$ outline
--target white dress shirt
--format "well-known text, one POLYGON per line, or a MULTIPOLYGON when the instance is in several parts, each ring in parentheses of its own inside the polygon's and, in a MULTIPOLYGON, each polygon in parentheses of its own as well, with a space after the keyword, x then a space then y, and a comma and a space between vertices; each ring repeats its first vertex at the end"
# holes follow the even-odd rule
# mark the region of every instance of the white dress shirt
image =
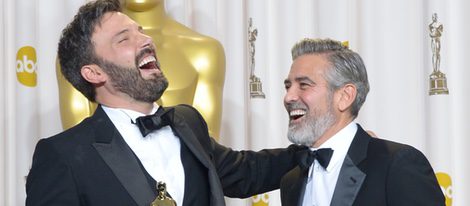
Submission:
MULTIPOLYGON (((179 137, 175 136, 170 126, 166 126, 158 130, 152 132, 145 137, 143 137, 137 125, 133 124, 138 116, 145 116, 145 114, 130 110, 125 109, 113 108, 102 106, 105 112, 108 116, 126 142, 141 162, 146 171, 157 181, 162 181, 166 183, 167 191, 176 202, 178 206, 183 204, 185 177, 184 170, 180 155, 180 142, 179 137)), ((152 114, 156 112, 159 105, 155 105, 153 109, 152 114)))
POLYGON ((356 123, 352 122, 325 142, 318 148, 309 148, 313 151, 322 148, 330 148, 334 150, 332 157, 326 170, 315 160, 309 169, 308 177, 303 200, 303 206, 329 206, 331 202, 341 168, 351 143, 356 133, 357 129, 356 123))

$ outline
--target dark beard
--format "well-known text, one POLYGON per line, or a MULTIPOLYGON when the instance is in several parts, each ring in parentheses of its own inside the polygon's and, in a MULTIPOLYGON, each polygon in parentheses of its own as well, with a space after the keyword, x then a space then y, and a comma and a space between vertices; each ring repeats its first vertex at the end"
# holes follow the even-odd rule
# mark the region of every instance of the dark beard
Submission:
POLYGON ((119 91, 124 93, 128 95, 135 100, 138 101, 151 103, 157 101, 162 95, 168 86, 168 81, 163 73, 159 74, 153 74, 154 78, 152 79, 144 79, 141 75, 139 70, 137 66, 134 68, 128 68, 120 66, 108 61, 104 60, 100 60, 98 64, 108 75, 113 83, 113 87, 119 91))

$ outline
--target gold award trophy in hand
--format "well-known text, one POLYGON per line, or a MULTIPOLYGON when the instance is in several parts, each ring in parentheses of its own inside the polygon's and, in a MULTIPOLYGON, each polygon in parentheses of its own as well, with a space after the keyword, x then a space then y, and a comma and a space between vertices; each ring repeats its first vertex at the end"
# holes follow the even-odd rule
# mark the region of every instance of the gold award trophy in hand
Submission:
POLYGON ((176 206, 176 202, 170 197, 169 198, 166 194, 166 184, 162 182, 158 182, 157 185, 157 191, 158 193, 156 199, 152 202, 150 206, 176 206))
MULTIPOLYGON (((208 123, 210 135, 215 138, 219 137, 222 106, 222 97, 225 72, 225 57, 223 47, 217 40, 200 34, 177 22, 169 17, 165 11, 164 0, 121 0, 123 12, 142 26, 146 34, 152 37, 157 49, 157 56, 160 62, 164 75, 168 78, 169 86, 157 104, 164 106, 170 106, 178 104, 188 104, 194 106, 203 116, 208 123)), ((70 128, 92 114, 96 108, 96 104, 89 101, 69 84, 61 74, 59 65, 57 65, 57 74, 59 87, 61 119, 64 129, 70 128)))

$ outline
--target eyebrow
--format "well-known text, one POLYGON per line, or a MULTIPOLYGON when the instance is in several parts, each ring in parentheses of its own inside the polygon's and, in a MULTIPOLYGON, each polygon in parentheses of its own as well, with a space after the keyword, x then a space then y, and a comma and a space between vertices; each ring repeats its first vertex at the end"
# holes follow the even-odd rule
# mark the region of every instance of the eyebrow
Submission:
POLYGON ((284 80, 284 85, 291 83, 291 81, 287 79, 284 80))
MULTIPOLYGON (((306 81, 312 83, 316 83, 309 78, 310 77, 303 76, 302 77, 298 77, 294 78, 294 81, 297 82, 306 81)), ((291 80, 287 79, 285 79, 284 81, 284 85, 285 84, 291 83, 291 80)))
MULTIPOLYGON (((114 35, 113 38, 116 38, 125 33, 129 32, 129 29, 127 28, 124 29, 114 35)), ((142 26, 138 25, 138 31, 143 32, 144 30, 142 26)))
POLYGON ((307 81, 311 83, 313 83, 315 82, 308 77, 304 76, 301 77, 296 77, 295 80, 296 82, 307 81))

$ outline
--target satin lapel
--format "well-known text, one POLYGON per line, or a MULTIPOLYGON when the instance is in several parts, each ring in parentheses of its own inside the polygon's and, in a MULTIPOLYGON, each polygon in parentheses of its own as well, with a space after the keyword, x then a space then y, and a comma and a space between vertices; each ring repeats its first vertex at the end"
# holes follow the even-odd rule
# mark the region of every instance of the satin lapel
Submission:
POLYGON ((358 165, 366 158, 367 154, 368 145, 370 137, 358 124, 358 130, 353 140, 346 156, 340 172, 331 203, 331 205, 340 206, 351 206, 354 202, 366 177, 366 174, 358 168, 358 165))
POLYGON ((352 162, 351 157, 347 156, 344 161, 343 165, 338 178, 334 194, 330 205, 341 206, 350 206, 353 204, 356 197, 359 191, 366 176, 366 174, 359 170, 352 162))
POLYGON ((301 167, 296 167, 288 173, 285 177, 285 184, 286 185, 281 188, 281 195, 282 205, 300 206, 302 205, 308 176, 308 170, 303 170, 299 168, 301 167))
POLYGON ((195 133, 191 130, 189 125, 185 122, 183 117, 175 112, 173 120, 171 125, 173 130, 176 134, 189 149, 204 166, 208 168, 208 177, 212 195, 211 200, 211 205, 217 206, 221 206, 225 205, 224 195, 222 191, 222 186, 216 169, 212 163, 210 158, 207 154, 202 151, 206 151, 205 150, 200 143, 195 133))
POLYGON ((209 162, 210 159, 208 155, 202 151, 206 151, 205 150, 199 142, 197 137, 196 136, 196 135, 184 121, 184 118, 178 114, 175 114, 173 120, 172 124, 172 128, 176 134, 190 150, 202 164, 208 168, 209 168, 213 165, 209 162))
POLYGON ((92 117, 96 119, 95 129, 96 133, 96 141, 93 145, 100 155, 116 176, 124 187, 139 206, 148 206, 153 200, 155 196, 146 178, 138 161, 133 153, 105 113, 100 106, 92 117))

